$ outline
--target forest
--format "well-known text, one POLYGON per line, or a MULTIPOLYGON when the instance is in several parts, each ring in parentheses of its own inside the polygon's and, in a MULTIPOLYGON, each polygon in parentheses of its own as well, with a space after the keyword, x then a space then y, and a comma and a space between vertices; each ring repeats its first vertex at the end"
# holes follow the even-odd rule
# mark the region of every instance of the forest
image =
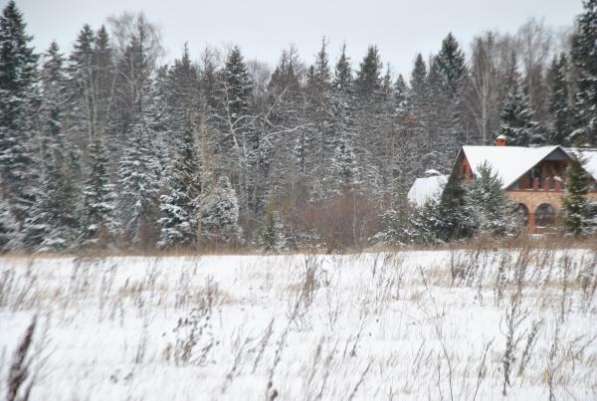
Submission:
MULTIPOLYGON (((415 179, 431 169, 447 175, 461 145, 491 145, 498 135, 505 135, 511 145, 597 146, 597 0, 584 0, 582 12, 565 31, 556 29, 532 18, 515 32, 480 32, 466 50, 456 39, 458 32, 447 33, 434 55, 415 54, 410 76, 395 74, 373 43, 365 55, 350 55, 350 43, 344 43, 338 60, 330 60, 328 39, 322 38, 320 50, 311 61, 303 59, 293 45, 282 51, 276 66, 252 59, 238 45, 225 48, 208 47, 199 55, 190 54, 187 45, 172 63, 164 64, 159 30, 144 13, 127 13, 109 18, 102 26, 83 25, 71 49, 62 49, 53 41, 44 51, 33 48, 24 13, 11 0, 0 15, 0 244, 2 251, 69 251, 81 249, 263 249, 271 252, 314 247, 326 250, 361 249, 375 243, 388 244, 447 241, 454 237, 454 216, 447 206, 430 221, 425 213, 410 206, 405 195, 415 179)), ((481 230, 471 226, 468 237, 481 230)))

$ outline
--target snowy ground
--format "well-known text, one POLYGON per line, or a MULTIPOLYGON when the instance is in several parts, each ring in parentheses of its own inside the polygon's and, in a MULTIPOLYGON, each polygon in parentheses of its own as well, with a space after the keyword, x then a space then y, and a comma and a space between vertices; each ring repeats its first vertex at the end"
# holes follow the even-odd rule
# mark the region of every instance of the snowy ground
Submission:
POLYGON ((5 396, 12 356, 33 316, 38 315, 34 344, 29 352, 34 380, 32 400, 435 400, 503 400, 505 369, 509 378, 505 400, 548 400, 551 394, 558 400, 596 400, 597 396, 597 275, 594 253, 587 251, 532 252, 432 251, 340 256, 234 256, 82 259, 62 258, 6 258, 0 260, 0 400, 5 396))

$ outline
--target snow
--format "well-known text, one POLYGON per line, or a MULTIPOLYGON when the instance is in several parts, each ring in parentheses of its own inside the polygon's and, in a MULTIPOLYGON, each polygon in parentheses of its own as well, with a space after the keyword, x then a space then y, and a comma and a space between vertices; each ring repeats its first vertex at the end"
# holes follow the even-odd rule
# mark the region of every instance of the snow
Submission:
POLYGON ((408 200, 417 206, 421 207, 429 200, 435 199, 440 196, 444 186, 447 183, 448 175, 432 175, 434 176, 425 177, 416 179, 408 193, 408 200))
POLYGON ((505 189, 510 186, 524 174, 559 147, 557 146, 531 147, 507 146, 463 146, 463 151, 465 156, 468 161, 474 174, 485 162, 489 165, 493 172, 496 173, 502 182, 502 188, 505 189))
POLYGON ((548 378, 553 377, 555 399, 597 400, 597 325, 597 301, 583 291, 579 277, 596 280, 590 269, 594 256, 590 251, 525 252, 474 250, 466 251, 429 251, 343 255, 122 257, 102 258, 0 258, 0 394, 6 394, 5 385, 12 354, 33 315, 40 316, 34 343, 33 366, 40 369, 30 400, 229 400, 269 400, 275 390, 279 400, 394 400, 449 399, 451 384, 457 400, 512 400, 549 399, 548 378), (506 318, 515 289, 516 265, 528 260, 523 283, 514 370, 506 399, 502 395, 506 318), (524 373, 517 373, 533 322, 541 322, 524 373), (178 352, 189 349, 188 359, 178 352), (571 271, 564 275, 563 265, 571 271))

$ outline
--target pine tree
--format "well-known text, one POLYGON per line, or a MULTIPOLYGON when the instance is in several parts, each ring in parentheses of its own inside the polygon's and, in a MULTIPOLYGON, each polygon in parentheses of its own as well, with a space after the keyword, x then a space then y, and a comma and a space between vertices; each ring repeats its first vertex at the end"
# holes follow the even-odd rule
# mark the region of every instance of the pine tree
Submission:
POLYGON ((567 172, 566 193, 563 202, 565 213, 564 221, 566 229, 575 236, 587 235, 593 228, 594 220, 595 217, 587 198, 590 186, 592 182, 592 178, 586 170, 586 160, 581 153, 572 156, 567 172))
POLYGON ((310 194, 311 199, 323 199, 326 195, 325 182, 331 179, 330 157, 333 153, 336 145, 337 135, 333 128, 335 117, 333 111, 333 100, 331 74, 327 51, 327 44, 324 38, 321 47, 316 56, 315 64, 311 67, 307 79, 306 90, 306 104, 305 113, 310 125, 301 131, 301 141, 303 142, 304 160, 301 164, 301 173, 310 194))
POLYGON ((395 83, 394 93, 396 112, 401 115, 402 115, 406 112, 408 108, 409 94, 409 89, 403 76, 400 73, 395 83))
POLYGON ((424 113, 429 101, 429 96, 427 75, 427 66, 421 54, 418 54, 415 60, 410 82, 410 97, 414 112, 418 115, 424 113))
POLYGON ((37 115, 36 108, 37 56, 30 45, 31 38, 25 31, 26 25, 14 1, 9 1, 0 17, 0 174, 2 181, 2 196, 10 204, 9 211, 14 214, 20 231, 30 208, 35 201, 35 183, 38 175, 32 153, 35 128, 34 119, 37 115))
POLYGON ((191 61, 186 43, 181 58, 175 60, 173 66, 165 71, 164 70, 158 71, 158 75, 155 89, 161 93, 165 114, 163 122, 170 134, 164 139, 169 147, 169 153, 171 157, 176 158, 178 150, 182 144, 188 119, 200 104, 200 81, 199 70, 191 61))
POLYGON ((430 106, 427 117, 434 150, 439 156, 436 166, 428 166, 436 169, 446 171, 451 167, 451 163, 461 146, 465 144, 466 138, 465 126, 463 117, 464 107, 462 100, 468 71, 466 67, 464 54, 454 36, 450 33, 443 41, 440 52, 433 59, 428 77, 428 89, 431 96, 429 100, 430 106))
POLYGON ((572 39, 572 46, 571 55, 576 71, 576 83, 577 89, 575 107, 576 111, 575 126, 576 130, 569 139, 569 142, 574 143, 597 145, 597 0, 583 0, 584 11, 577 19, 575 32, 572 39))
POLYGON ((76 210, 76 182, 73 178, 64 154, 67 144, 64 139, 62 124, 65 112, 66 102, 65 84, 66 80, 63 67, 64 59, 58 48, 57 44, 53 42, 45 55, 45 60, 41 70, 42 90, 42 103, 40 109, 40 130, 41 138, 40 157, 42 169, 38 192, 34 203, 31 207, 25 225, 24 244, 28 249, 51 250, 57 251, 65 249, 72 245, 75 239, 77 227, 76 210))
POLYGON ((215 185, 202 196, 200 204, 201 226, 201 230, 203 237, 208 243, 216 246, 223 245, 235 245, 239 243, 241 238, 241 229, 239 225, 239 213, 238 200, 236 194, 227 177, 223 176, 218 179, 215 185))
POLYGON ((102 25, 95 35, 93 54, 94 102, 94 132, 103 137, 107 137, 107 134, 115 134, 111 132, 112 114, 113 110, 112 101, 114 90, 114 82, 116 78, 114 68, 114 50, 111 46, 110 42, 110 38, 104 25, 102 25))
POLYGON ((153 232, 157 218, 157 198, 159 189, 157 173, 158 169, 158 162, 155 157, 152 140, 155 134, 146 120, 142 118, 134 127, 130 137, 129 144, 119 164, 119 190, 118 209, 120 216, 120 225, 123 231, 125 241, 134 245, 148 245, 153 238, 153 232))
POLYGON ((498 176, 487 164, 483 164, 475 174, 476 176, 475 180, 467 189, 464 199, 466 208, 473 221, 473 225, 477 233, 498 236, 510 234, 516 231, 517 225, 515 218, 513 205, 508 200, 505 193, 502 189, 502 183, 498 176))
POLYGON ((551 113, 552 125, 550 128, 550 144, 557 145, 566 145, 568 137, 572 131, 571 109, 569 106, 569 95, 567 75, 568 75, 568 60, 566 54, 562 53, 558 59, 554 57, 549 74, 550 97, 549 100, 549 112, 551 113))
POLYGON ((107 170, 107 165, 109 162, 102 139, 96 138, 90 143, 88 151, 88 156, 89 160, 87 177, 84 183, 81 213, 81 232, 79 236, 79 241, 82 246, 103 246, 110 243, 118 228, 115 218, 114 202, 116 198, 109 180, 109 176, 107 170))
POLYGON ((471 216, 465 202, 466 192, 460 179, 452 175, 446 184, 439 202, 438 210, 438 216, 441 217, 437 225, 437 237, 443 241, 447 241, 456 240, 469 237, 473 234, 473 224, 471 216))
POLYGON ((95 113, 96 110, 94 102, 96 95, 96 89, 94 71, 94 51, 93 47, 95 39, 95 35, 90 26, 85 24, 79 33, 74 45, 73 50, 69 56, 68 71, 69 82, 68 89, 68 97, 69 103, 68 112, 67 128, 69 139, 80 146, 84 148, 89 144, 96 134, 95 113))
POLYGON ((216 149, 218 160, 218 168, 216 173, 225 175, 231 178, 240 197, 240 207, 245 211, 248 206, 248 201, 255 189, 254 178, 251 173, 255 167, 256 156, 259 146, 259 137, 254 127, 254 118, 251 112, 251 106, 253 94, 253 83, 239 47, 235 46, 231 50, 227 57, 220 82, 219 107, 211 116, 217 130, 216 149))
POLYGON ((187 120, 183 138, 174 163, 166 177, 166 183, 164 191, 160 199, 160 217, 159 222, 161 234, 158 244, 161 248, 186 247, 194 247, 197 243, 198 219, 196 208, 196 202, 201 192, 199 164, 191 122, 187 120))
POLYGON ((465 58, 464 54, 454 36, 450 32, 442 43, 442 48, 434 60, 439 76, 439 86, 449 99, 453 99, 461 89, 462 85, 467 73, 465 58))
POLYGON ((382 64, 379 52, 376 46, 369 46, 367 53, 360 65, 355 82, 356 92, 363 100, 369 100, 372 95, 379 95, 382 87, 382 77, 381 79, 382 64))
POLYGON ((524 92, 520 84, 516 82, 510 91, 505 101, 503 109, 500 117, 501 123, 499 131, 499 135, 504 135, 508 140, 508 144, 514 146, 527 146, 531 144, 541 144, 545 143, 545 138, 540 135, 537 127, 538 125, 534 118, 534 114, 529 105, 528 97, 524 92))
POLYGON ((345 43, 342 47, 341 55, 340 56, 335 67, 334 81, 333 85, 335 89, 346 93, 351 90, 352 82, 353 81, 352 74, 352 70, 349 58, 346 53, 346 46, 345 43))

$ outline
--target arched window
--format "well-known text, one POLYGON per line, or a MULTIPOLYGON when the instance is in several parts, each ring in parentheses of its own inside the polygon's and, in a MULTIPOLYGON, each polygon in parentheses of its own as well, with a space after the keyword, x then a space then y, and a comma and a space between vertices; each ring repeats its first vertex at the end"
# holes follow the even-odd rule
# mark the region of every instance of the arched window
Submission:
POLYGON ((528 207, 524 204, 523 203, 519 203, 516 207, 516 212, 518 216, 520 221, 524 226, 528 226, 529 216, 529 211, 528 207))
POLYGON ((541 204, 536 211, 536 225, 542 227, 551 226, 555 224, 556 214, 554 207, 549 204, 541 204))

